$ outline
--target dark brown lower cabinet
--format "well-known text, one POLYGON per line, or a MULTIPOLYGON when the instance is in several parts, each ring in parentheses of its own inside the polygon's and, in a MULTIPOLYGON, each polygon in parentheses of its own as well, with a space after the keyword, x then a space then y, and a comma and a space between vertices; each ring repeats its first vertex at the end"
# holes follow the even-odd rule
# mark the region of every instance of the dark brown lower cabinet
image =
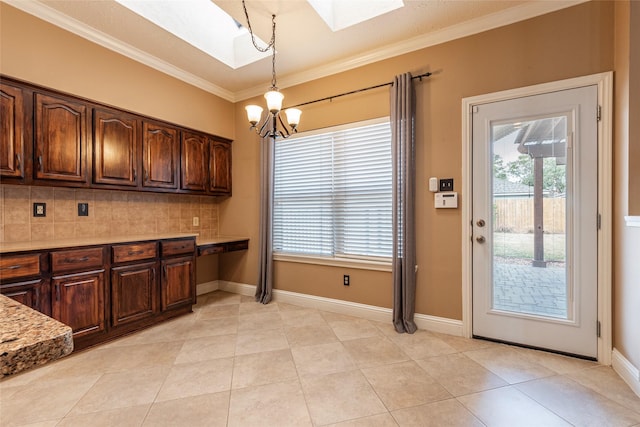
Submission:
POLYGON ((111 271, 111 288, 112 292, 111 307, 111 326, 116 327, 152 317, 158 313, 158 299, 156 274, 158 262, 147 262, 147 263, 118 267, 113 267, 111 271))
POLYGON ((57 276, 52 277, 52 317, 71 327, 73 331, 74 339, 88 335, 105 331, 105 305, 104 296, 105 270, 100 270, 57 276))
POLYGON ((48 289, 48 281, 41 279, 33 279, 0 286, 0 293, 21 303, 37 311, 43 312, 45 307, 41 307, 41 302, 48 289))
POLYGON ((168 259, 162 261, 163 276, 162 279, 162 310, 165 311, 193 304, 195 294, 194 289, 194 256, 183 257, 168 259))
POLYGON ((154 325, 164 320, 191 312, 195 299, 195 266, 196 246, 194 237, 150 240, 108 245, 84 246, 54 249, 40 252, 27 252, 5 253, 0 255, 0 293, 36 310, 48 315, 71 327, 73 331, 74 349, 79 350, 154 325))

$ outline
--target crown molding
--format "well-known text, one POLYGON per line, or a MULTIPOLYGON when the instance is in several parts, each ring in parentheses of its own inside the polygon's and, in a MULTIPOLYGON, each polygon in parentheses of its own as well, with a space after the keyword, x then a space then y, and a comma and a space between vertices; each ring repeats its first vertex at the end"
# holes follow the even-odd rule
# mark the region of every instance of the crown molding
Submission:
MULTIPOLYGON (((337 61, 298 73, 283 76, 278 79, 280 88, 290 87, 360 67, 404 54, 525 20, 583 3, 591 0, 558 0, 556 1, 534 1, 512 8, 474 19, 430 33, 419 36, 358 55, 349 59, 337 61)), ((224 99, 230 102, 238 102, 263 94, 268 83, 233 92, 216 85, 99 31, 61 13, 37 1, 1 0, 12 6, 97 44, 224 99)))
POLYGON ((182 69, 174 66, 158 58, 110 36, 57 11, 37 1, 9 0, 1 0, 18 9, 99 45, 159 71, 231 102, 236 102, 234 93, 209 82, 182 69))
MULTIPOLYGON (((280 89, 290 87, 339 73, 429 47, 487 31, 590 1, 591 0, 564 0, 560 1, 536 1, 474 19, 433 32, 422 35, 361 54, 346 60, 340 60, 302 72, 278 77, 278 82, 280 89)), ((235 92, 236 102, 261 95, 269 84, 265 83, 258 86, 235 92)))

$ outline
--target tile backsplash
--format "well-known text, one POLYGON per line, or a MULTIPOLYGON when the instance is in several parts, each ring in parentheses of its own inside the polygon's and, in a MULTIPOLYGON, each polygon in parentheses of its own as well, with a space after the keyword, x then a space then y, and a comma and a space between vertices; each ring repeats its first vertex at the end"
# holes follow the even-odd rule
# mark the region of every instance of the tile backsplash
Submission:
POLYGON ((88 189, 81 189, 0 184, 0 241, 7 242, 84 237, 101 237, 121 235, 133 235, 155 233, 194 232, 205 238, 216 236, 218 232, 218 205, 213 197, 203 196, 88 189), (46 203, 46 217, 33 217, 33 205, 35 203, 46 203), (88 203, 88 216, 78 216, 78 203, 88 203), (193 225, 193 217, 198 217, 198 226, 193 225))

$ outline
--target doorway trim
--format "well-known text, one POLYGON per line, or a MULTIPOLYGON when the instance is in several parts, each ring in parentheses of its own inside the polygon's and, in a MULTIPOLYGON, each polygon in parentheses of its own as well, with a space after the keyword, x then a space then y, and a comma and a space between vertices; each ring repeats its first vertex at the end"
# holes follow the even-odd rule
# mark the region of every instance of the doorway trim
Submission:
POLYGON ((462 99, 462 192, 465 196, 466 203, 462 203, 462 318, 463 337, 472 337, 472 223, 472 108, 476 105, 586 86, 597 85, 600 120, 598 124, 598 210, 600 214, 600 228, 598 232, 598 275, 597 284, 598 302, 597 313, 600 324, 600 335, 598 339, 598 362, 610 366, 612 359, 612 264, 612 150, 613 71, 591 75, 470 97, 462 99))

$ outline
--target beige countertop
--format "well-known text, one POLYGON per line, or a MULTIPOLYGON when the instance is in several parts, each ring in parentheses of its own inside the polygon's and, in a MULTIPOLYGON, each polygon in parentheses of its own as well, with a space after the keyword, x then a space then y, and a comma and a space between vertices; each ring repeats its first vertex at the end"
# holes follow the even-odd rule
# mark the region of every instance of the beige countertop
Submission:
POLYGON ((197 246, 221 244, 238 241, 248 240, 248 237, 234 236, 224 236, 222 235, 210 238, 201 238, 195 233, 171 233, 167 234, 138 235, 124 236, 94 237, 86 238, 60 239, 41 241, 0 242, 0 254, 5 253, 57 249, 69 247, 87 246, 109 244, 114 244, 141 241, 179 238, 190 237, 196 237, 196 242, 197 246))
POLYGON ((4 242, 0 242, 0 254, 4 253, 41 250, 56 249, 71 247, 101 245, 153 240, 192 237, 197 237, 197 233, 167 233, 163 234, 152 234, 119 236, 95 237, 45 240, 39 241, 4 242))
POLYGON ((68 326, 7 297, 0 295, 0 313, 2 313, 0 321, 0 378, 8 376, 57 359, 71 353, 73 349, 72 329, 68 326))

